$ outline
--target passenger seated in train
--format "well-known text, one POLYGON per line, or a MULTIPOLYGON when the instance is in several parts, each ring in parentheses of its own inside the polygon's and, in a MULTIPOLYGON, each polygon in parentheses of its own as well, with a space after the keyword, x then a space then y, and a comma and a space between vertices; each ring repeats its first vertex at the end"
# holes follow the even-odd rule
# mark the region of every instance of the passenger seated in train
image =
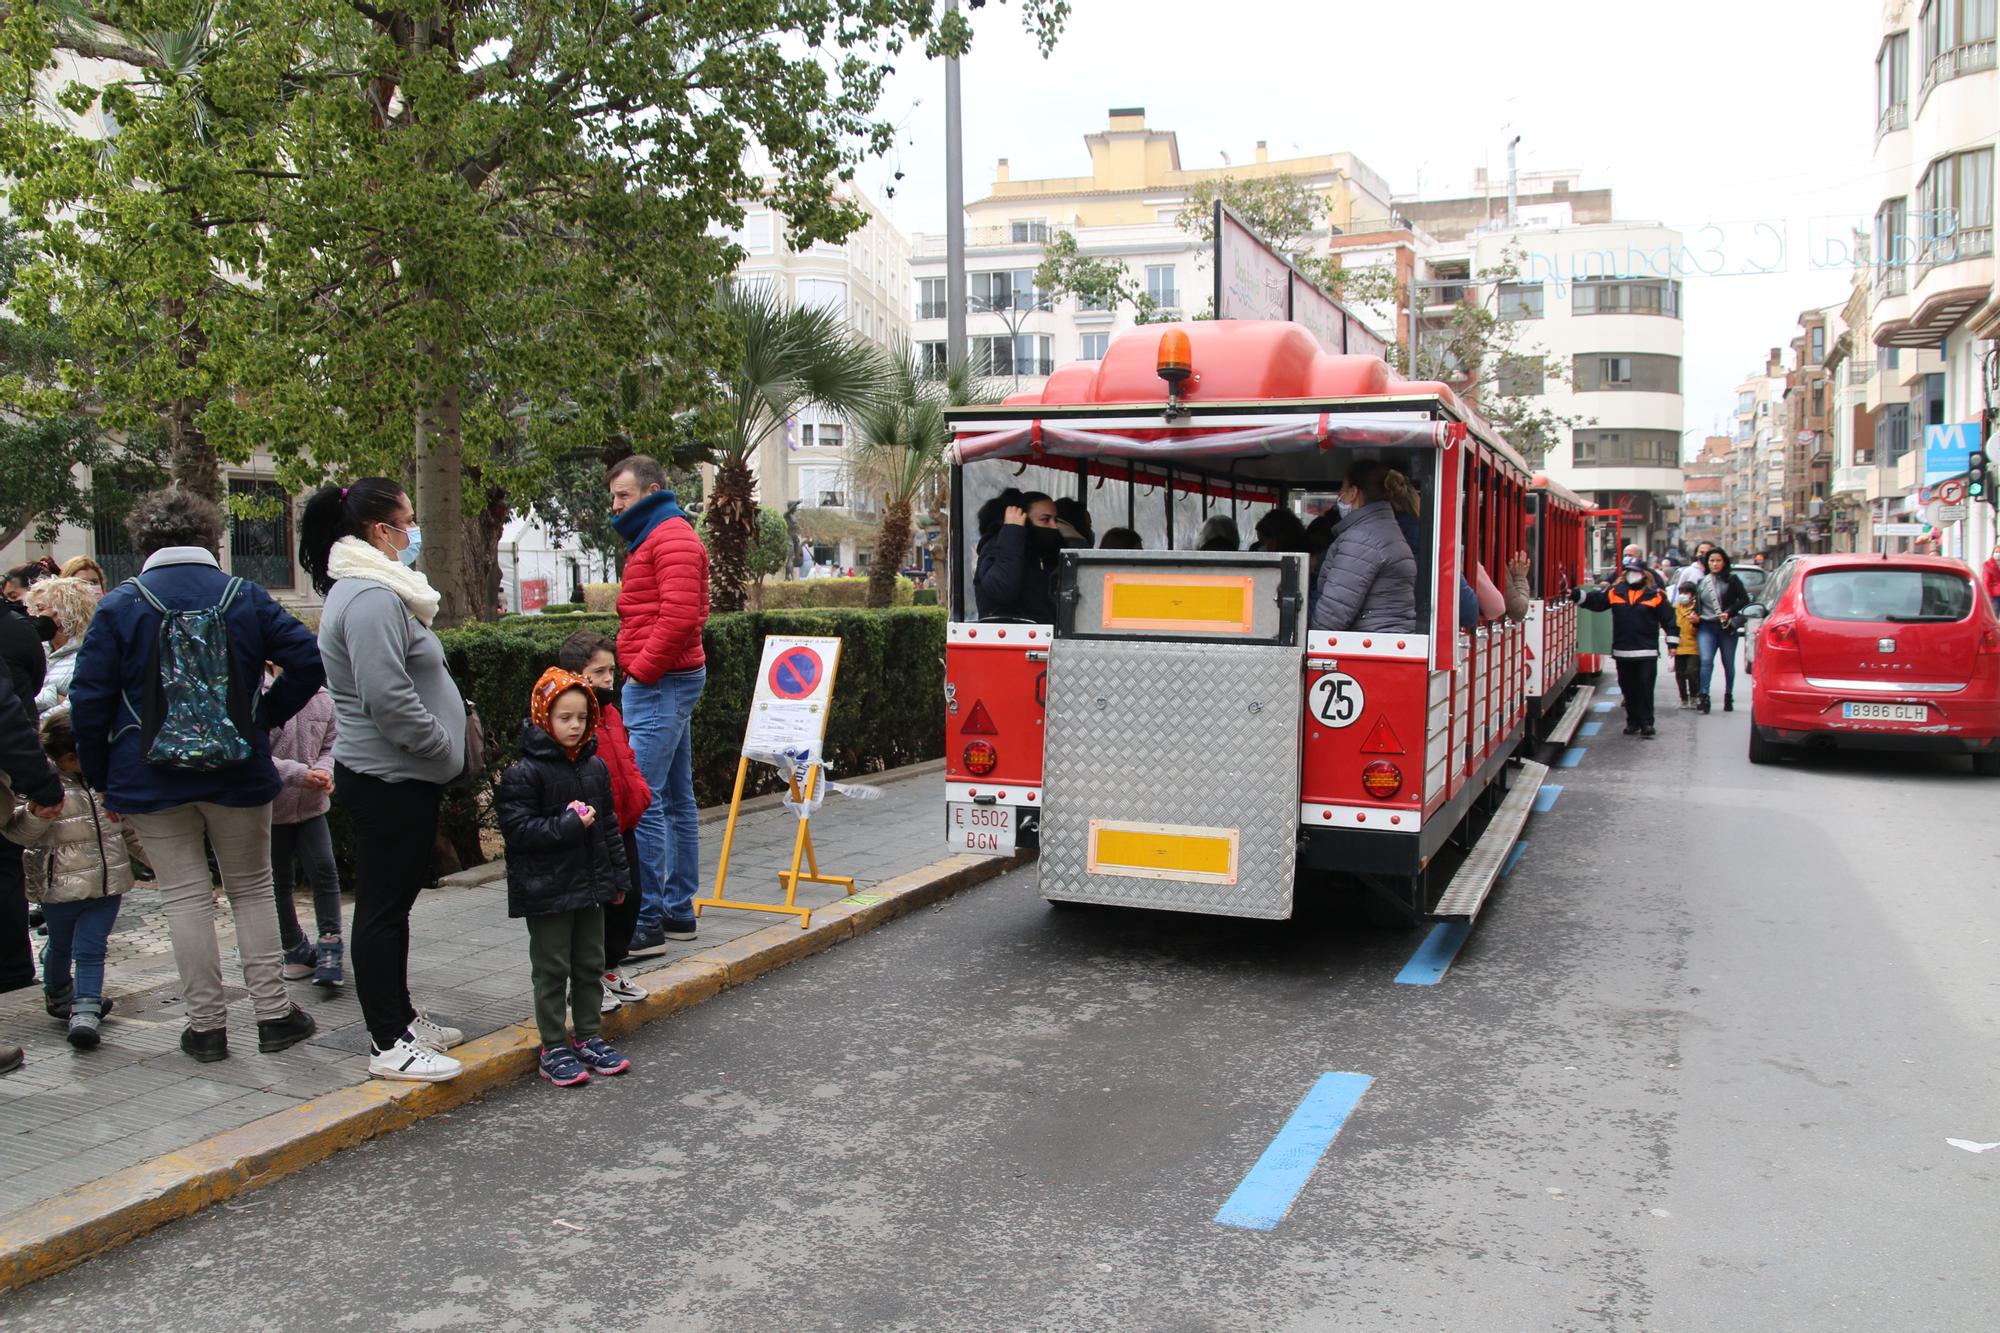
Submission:
POLYGON ((1218 513, 1210 517, 1203 525, 1198 534, 1195 549, 1199 551, 1222 551, 1235 552, 1241 549, 1240 531, 1232 518, 1218 513))
POLYGON ((1340 517, 1338 508, 1329 508, 1315 517, 1305 530, 1309 569, 1308 573, 1309 605, 1316 599, 1326 553, 1330 549, 1340 517))
POLYGON ((1122 526, 1108 529, 1101 540, 1099 549, 1114 550, 1144 550, 1142 540, 1137 532, 1132 529, 1122 526))
POLYGON ((1095 545, 1094 526, 1087 507, 1074 497, 1066 496, 1054 501, 1057 518, 1056 526, 1062 537, 1062 546, 1067 549, 1089 549, 1095 545))
POLYGON ((1351 466, 1338 497, 1348 511, 1335 530, 1313 606, 1310 628, 1322 631, 1361 631, 1414 633, 1417 628, 1416 594, 1417 562, 1389 503, 1386 479, 1392 469, 1377 459, 1364 459, 1351 466))
POLYGON ((974 576, 974 587, 980 618, 1011 617, 1044 624, 1055 622, 1054 575, 1063 541, 1057 526, 1057 506, 1047 495, 1009 488, 982 507, 978 515, 981 534, 974 576))
POLYGON ((1257 523, 1254 529, 1256 540, 1250 549, 1258 551, 1284 553, 1306 553, 1311 550, 1306 527, 1292 508, 1281 506, 1269 510, 1257 523))

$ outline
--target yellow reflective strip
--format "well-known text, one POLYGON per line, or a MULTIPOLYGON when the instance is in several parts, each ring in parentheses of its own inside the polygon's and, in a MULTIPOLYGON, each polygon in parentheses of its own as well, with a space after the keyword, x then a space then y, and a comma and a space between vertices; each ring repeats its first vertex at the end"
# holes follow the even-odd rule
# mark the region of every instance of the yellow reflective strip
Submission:
POLYGON ((1098 830, 1095 859, 1099 865, 1222 876, 1231 874, 1235 840, 1225 836, 1201 836, 1112 828, 1098 830))
POLYGON ((1196 628, 1216 632, 1250 633, 1252 626, 1252 597, 1254 581, 1251 577, 1134 575, 1111 573, 1104 576, 1104 629, 1167 629, 1196 628))

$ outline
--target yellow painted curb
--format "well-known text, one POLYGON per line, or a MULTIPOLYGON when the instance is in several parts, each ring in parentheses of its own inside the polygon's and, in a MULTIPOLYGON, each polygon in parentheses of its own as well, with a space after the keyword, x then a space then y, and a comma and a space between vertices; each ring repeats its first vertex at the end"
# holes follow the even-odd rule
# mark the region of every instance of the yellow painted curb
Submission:
MULTIPOLYGON (((533 1070, 540 1038, 530 1021, 498 1030, 452 1050, 465 1072, 447 1083, 419 1084, 372 1080, 335 1091, 98 1180, 0 1219, 0 1292, 16 1290, 130 1241, 154 1229, 293 1173, 344 1149, 470 1101, 533 1070)), ((605 1017, 606 1034, 617 1036, 700 1003, 722 992, 1011 870, 1022 862, 963 855, 947 859, 864 892, 877 901, 815 909, 811 929, 779 924, 635 976, 650 994, 605 1017)))

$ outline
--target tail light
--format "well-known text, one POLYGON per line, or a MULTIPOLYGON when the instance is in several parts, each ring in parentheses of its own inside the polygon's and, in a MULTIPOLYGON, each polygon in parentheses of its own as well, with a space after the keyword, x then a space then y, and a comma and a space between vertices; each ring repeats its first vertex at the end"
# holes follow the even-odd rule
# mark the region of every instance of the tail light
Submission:
POLYGON ((2000 655, 2000 629, 1989 626, 1981 630, 1977 653, 1982 656, 2000 655))
POLYGON ((1403 774, 1398 766, 1387 760, 1377 760, 1365 766, 1362 771, 1362 785, 1367 794, 1378 800, 1389 800, 1400 792, 1403 782, 1403 774))
POLYGON ((1791 648, 1797 646, 1797 636, 1796 621, 1792 618, 1786 618, 1767 621, 1766 630, 1771 645, 1776 647, 1791 648))
POLYGON ((967 744, 962 754, 962 761, 967 772, 974 777, 985 777, 991 774, 997 766, 998 759, 997 750, 991 743, 984 741, 974 741, 967 744))

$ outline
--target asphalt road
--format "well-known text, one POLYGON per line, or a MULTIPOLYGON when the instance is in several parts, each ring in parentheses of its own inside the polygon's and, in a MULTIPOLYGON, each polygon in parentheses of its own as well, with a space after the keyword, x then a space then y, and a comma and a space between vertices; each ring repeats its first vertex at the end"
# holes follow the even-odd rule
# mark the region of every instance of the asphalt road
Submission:
POLYGON ((1995 810, 2000 784, 1972 778, 1964 760, 1865 758, 1751 769, 1742 714, 1694 718, 1667 707, 1657 742, 1623 738, 1614 713, 1525 836, 1529 846, 1440 985, 1394 983, 1423 936, 1330 916, 1270 925, 1046 907, 1029 869, 728 995, 630 1040, 635 1073, 570 1093, 526 1083, 135 1243, 0 1303, 0 1328, 725 1329, 1981 1329, 2000 1307, 2000 1150, 1974 1155, 1945 1140, 2000 1141, 1995 810), (1374 1080, 1282 1221, 1269 1232, 1221 1226, 1213 1218, 1321 1073, 1366 1073, 1374 1080))

